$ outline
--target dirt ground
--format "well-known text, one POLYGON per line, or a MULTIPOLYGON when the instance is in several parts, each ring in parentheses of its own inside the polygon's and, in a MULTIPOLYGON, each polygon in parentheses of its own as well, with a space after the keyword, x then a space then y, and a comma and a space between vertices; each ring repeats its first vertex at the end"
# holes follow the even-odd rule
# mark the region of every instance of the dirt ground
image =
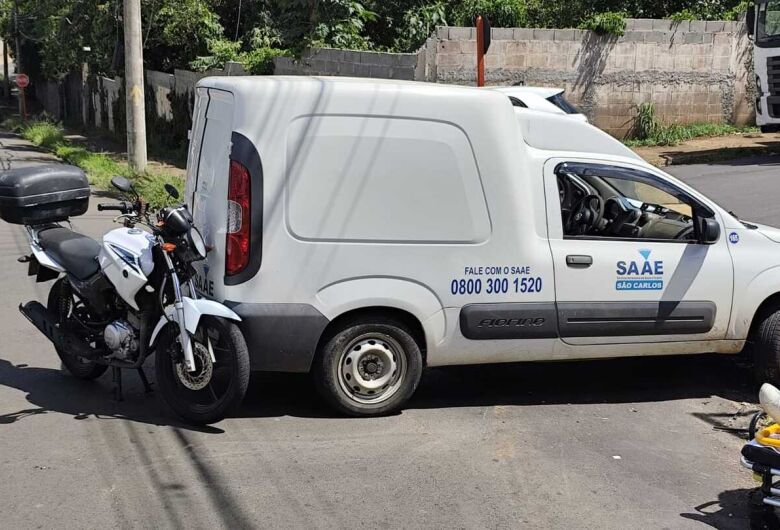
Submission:
POLYGON ((776 133, 763 134, 759 133, 746 133, 723 136, 693 139, 675 146, 639 147, 632 149, 648 162, 659 167, 673 165, 707 163, 745 157, 780 153, 780 134, 776 133))

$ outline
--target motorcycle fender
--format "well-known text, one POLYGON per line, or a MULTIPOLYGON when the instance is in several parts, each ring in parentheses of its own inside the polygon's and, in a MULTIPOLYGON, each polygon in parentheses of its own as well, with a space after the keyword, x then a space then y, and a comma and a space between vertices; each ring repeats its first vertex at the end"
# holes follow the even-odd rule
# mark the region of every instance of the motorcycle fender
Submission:
MULTIPOLYGON (((240 322, 241 318, 234 312, 223 304, 212 300, 202 299, 193 299, 189 297, 182 297, 182 301, 185 327, 190 334, 194 334, 197 328, 200 319, 202 315, 209 315, 216 316, 240 322)), ((150 341, 150 346, 154 346, 160 331, 162 330, 165 325, 171 322, 177 322, 177 313, 173 304, 165 307, 164 311, 165 315, 160 318, 153 331, 150 341)))

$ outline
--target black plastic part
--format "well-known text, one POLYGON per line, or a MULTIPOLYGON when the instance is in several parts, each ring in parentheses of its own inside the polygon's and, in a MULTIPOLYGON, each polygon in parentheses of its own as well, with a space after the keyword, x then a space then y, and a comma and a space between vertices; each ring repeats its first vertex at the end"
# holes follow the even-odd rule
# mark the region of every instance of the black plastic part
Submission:
POLYGON ((482 17, 483 23, 483 52, 487 53, 490 47, 491 43, 491 25, 488 17, 483 15, 482 17))
POLYGON ((713 302, 705 301, 657 302, 571 302, 557 303, 560 337, 592 337, 697 334, 709 332, 713 327, 717 308, 713 302))
POLYGON ((59 318, 40 303, 36 301, 31 301, 23 305, 20 304, 19 309, 22 314, 42 333, 58 348, 71 353, 76 356, 87 358, 93 358, 97 356, 98 352, 79 339, 78 337, 67 331, 59 327, 59 318))
POLYGON ((231 138, 232 145, 230 159, 243 165, 248 171, 251 179, 250 250, 249 262, 244 270, 234 275, 224 275, 224 285, 238 285, 254 277, 260 269, 262 259, 263 209, 263 170, 260 156, 254 144, 245 136, 233 131, 231 138))
POLYGON ((498 303, 470 304, 463 307, 460 313, 460 329, 464 337, 474 340, 507 339, 526 339, 553 338, 558 336, 558 324, 555 304, 551 302, 547 303, 498 303))
POLYGON ((83 171, 77 167, 57 164, 35 166, 15 169, 0 173, 0 218, 10 223, 16 224, 37 225, 66 220, 70 217, 84 214, 88 209, 90 190, 87 179, 83 171))
POLYGON ((241 303, 226 301, 225 305, 237 313, 243 320, 237 324, 244 335, 249 351, 252 371, 309 372, 320 337, 330 321, 312 306, 307 304, 263 304, 241 303))

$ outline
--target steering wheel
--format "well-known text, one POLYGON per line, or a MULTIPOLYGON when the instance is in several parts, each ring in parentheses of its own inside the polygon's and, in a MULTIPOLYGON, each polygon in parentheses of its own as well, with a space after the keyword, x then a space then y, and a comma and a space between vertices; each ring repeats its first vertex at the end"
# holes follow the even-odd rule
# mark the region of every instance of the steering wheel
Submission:
POLYGON ((599 195, 590 194, 580 199, 572 211, 566 223, 565 232, 566 235, 583 235, 591 232, 599 226, 604 214, 604 202, 599 195))

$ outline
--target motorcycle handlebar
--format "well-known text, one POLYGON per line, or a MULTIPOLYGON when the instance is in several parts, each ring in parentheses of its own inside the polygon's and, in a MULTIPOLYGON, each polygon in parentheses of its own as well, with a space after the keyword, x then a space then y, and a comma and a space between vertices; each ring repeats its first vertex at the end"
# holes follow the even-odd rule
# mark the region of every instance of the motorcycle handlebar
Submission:
POLYGON ((108 210, 118 211, 122 213, 127 213, 132 210, 131 206, 124 202, 113 204, 115 203, 101 203, 97 205, 98 211, 110 211, 108 210))

